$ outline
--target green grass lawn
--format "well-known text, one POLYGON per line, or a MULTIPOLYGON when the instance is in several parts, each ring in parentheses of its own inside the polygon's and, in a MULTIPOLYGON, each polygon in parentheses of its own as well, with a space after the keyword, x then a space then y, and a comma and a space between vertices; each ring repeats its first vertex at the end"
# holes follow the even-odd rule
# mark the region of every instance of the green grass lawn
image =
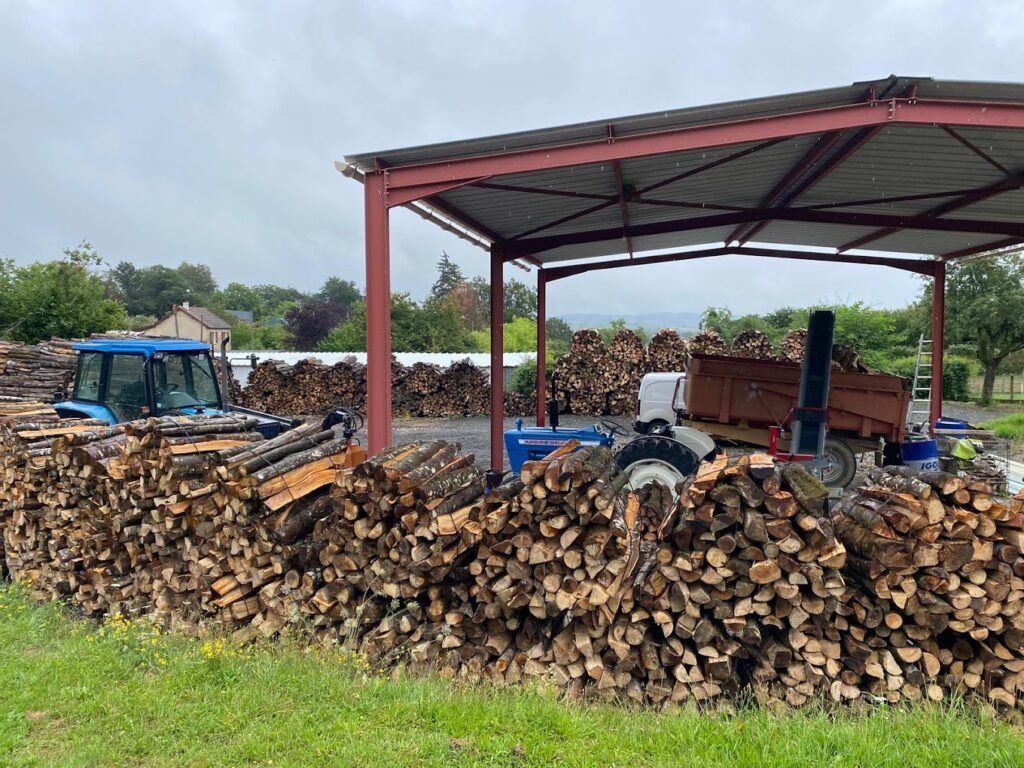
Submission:
POLYGON ((549 692, 452 685, 441 680, 390 680, 364 674, 360 660, 339 652, 305 650, 295 644, 243 652, 222 643, 158 634, 144 627, 114 623, 102 627, 63 616, 58 605, 31 605, 17 588, 0 585, 0 766, 549 766, 814 766, 1024 766, 1024 738, 1018 729, 973 710, 955 706, 895 710, 882 707, 855 714, 831 715, 821 709, 778 715, 756 708, 734 715, 686 710, 668 715, 624 707, 568 705, 549 692))
POLYGON ((1024 439, 1024 412, 1021 412, 999 417, 980 424, 981 428, 993 430, 998 437, 1014 439, 1024 439))

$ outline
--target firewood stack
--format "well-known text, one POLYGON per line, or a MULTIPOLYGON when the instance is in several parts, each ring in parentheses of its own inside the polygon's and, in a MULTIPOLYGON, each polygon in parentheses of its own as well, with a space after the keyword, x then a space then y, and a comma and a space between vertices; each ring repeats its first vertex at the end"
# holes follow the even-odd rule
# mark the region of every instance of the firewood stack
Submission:
POLYGON ((5 342, 0 350, 0 397, 52 402, 56 392, 66 392, 72 380, 77 362, 77 354, 71 347, 71 341, 54 339, 35 345, 12 344, 5 342))
POLYGON ((802 328, 789 330, 783 337, 779 346, 779 359, 785 361, 799 363, 803 362, 807 336, 807 330, 802 328))
POLYGON ((616 381, 607 381, 598 372, 609 370, 608 351, 598 331, 591 329, 582 329, 574 332, 568 352, 557 363, 555 368, 558 390, 557 394, 561 409, 574 414, 602 415, 607 412, 608 392, 617 387, 616 381))
POLYGON ((711 355, 728 355, 729 351, 729 347, 719 334, 713 330, 702 330, 689 340, 689 352, 711 355))
MULTIPOLYGON (((407 607, 418 599, 423 603, 423 618, 440 619, 446 609, 438 601, 449 591, 446 582, 458 560, 468 553, 476 540, 472 525, 464 531, 485 492, 482 473, 474 464, 474 454, 460 455, 458 444, 438 440, 390 448, 338 477, 332 492, 333 512, 315 525, 312 539, 322 566, 322 584, 302 609, 314 629, 350 636, 356 624, 369 629, 383 617, 382 606, 391 600, 407 607)), ((368 642, 378 648, 373 654, 377 659, 391 650, 390 631, 400 629, 389 624, 368 642)))
POLYGON ((238 401, 238 405, 272 413, 288 413, 284 407, 290 384, 288 373, 291 367, 286 362, 275 360, 263 360, 249 374, 247 382, 238 401))
POLYGON ((642 377, 651 370, 647 350, 638 335, 632 330, 624 329, 617 332, 608 346, 608 354, 605 359, 606 370, 597 372, 609 386, 608 406, 610 415, 629 415, 634 413, 642 377))
POLYGON ((887 699, 941 698, 945 690, 976 693, 999 705, 1014 706, 1024 683, 1024 617, 1019 610, 1024 589, 1024 517, 1018 509, 993 499, 989 485, 940 472, 916 472, 903 467, 872 471, 856 496, 849 500, 836 520, 837 533, 851 551, 848 574, 874 602, 855 617, 861 625, 875 624, 875 654, 867 656, 873 685, 868 690, 887 699))
POLYGON ((681 520, 671 535, 677 554, 669 561, 670 551, 658 559, 673 564, 667 575, 681 593, 675 600, 685 606, 673 629, 680 638, 695 642, 705 677, 715 684, 710 693, 727 692, 750 682, 759 696, 799 705, 826 691, 839 672, 840 644, 832 625, 835 610, 846 589, 840 571, 847 555, 823 512, 828 491, 800 466, 779 472, 770 456, 757 455, 735 459, 723 457, 701 466, 680 497, 681 520))
POLYGON ((454 362, 438 376, 438 390, 425 396, 421 406, 421 415, 427 417, 467 416, 489 412, 489 382, 487 374, 468 359, 454 362))
POLYGON ((44 599, 53 599, 72 595, 77 587, 75 572, 80 543, 75 533, 78 506, 96 490, 91 482, 81 483, 68 468, 67 453, 54 453, 54 445, 61 437, 75 433, 92 433, 106 425, 96 420, 60 421, 51 417, 40 421, 20 419, 8 421, 2 428, 3 480, 0 489, 2 523, 7 567, 14 579, 31 581, 33 594, 44 599))
POLYGON ((664 372, 683 372, 685 368, 686 357, 689 351, 687 342, 678 336, 675 330, 669 329, 664 329, 654 334, 648 346, 648 356, 651 371, 664 372))
POLYGON ((730 354, 734 357, 749 358, 759 360, 769 360, 774 359, 774 352, 769 337, 763 331, 755 330, 744 330, 737 333, 732 343, 730 354))

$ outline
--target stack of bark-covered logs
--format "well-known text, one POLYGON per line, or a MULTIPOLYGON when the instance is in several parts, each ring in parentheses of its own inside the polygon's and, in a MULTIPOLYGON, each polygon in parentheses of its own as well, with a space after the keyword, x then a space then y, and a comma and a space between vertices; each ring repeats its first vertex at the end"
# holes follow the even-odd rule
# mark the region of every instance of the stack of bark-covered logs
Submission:
POLYGON ((763 360, 769 360, 774 359, 774 352, 770 339, 763 331, 755 330, 743 330, 736 334, 731 345, 730 356, 763 360))
MULTIPOLYGON (((267 412, 290 415, 299 414, 320 414, 341 406, 363 410, 366 400, 366 379, 365 366, 350 359, 328 366, 313 357, 290 366, 279 361, 269 360, 260 363, 250 374, 246 385, 238 399, 239 404, 267 412)), ((433 364, 417 363, 407 368, 393 360, 392 367, 392 403, 395 414, 417 417, 438 417, 483 415, 489 412, 489 385, 486 373, 468 361, 457 361, 445 369, 433 364)), ((509 415, 521 413, 516 407, 519 403, 513 397, 514 406, 509 415)))
POLYGON ((3 455, 0 514, 6 561, 14 578, 28 580, 39 597, 72 596, 88 614, 112 612, 157 614, 168 624, 215 616, 229 626, 247 622, 272 608, 274 591, 294 581, 314 558, 307 544, 315 519, 328 513, 327 493, 345 462, 348 443, 340 433, 306 424, 270 440, 262 440, 252 419, 225 417, 168 417, 130 423, 113 428, 91 421, 10 422, 0 425, 3 455), (285 527, 287 542, 278 535, 285 527))
POLYGON ((783 337, 779 346, 779 359, 784 361, 802 363, 804 357, 807 335, 807 330, 802 328, 788 331, 783 337))
POLYGON ((598 377, 610 387, 607 406, 609 412, 618 415, 630 414, 634 411, 642 377, 652 369, 647 350, 641 340, 635 332, 626 329, 616 332, 607 348, 608 353, 605 359, 605 368, 596 371, 598 377))
POLYGON ((1024 614, 1021 610, 1024 593, 1024 509, 993 498, 989 485, 942 472, 918 472, 901 467, 870 471, 868 480, 844 507, 844 515, 837 519, 837 533, 851 552, 847 575, 862 589, 860 610, 854 609, 847 634, 852 649, 863 662, 862 677, 872 680, 871 692, 891 700, 926 697, 938 700, 949 690, 977 693, 1001 705, 1013 706, 1024 688, 1024 614), (860 636, 854 636, 851 628, 860 627, 860 636))
POLYGON ((686 358, 689 350, 686 340, 681 338, 673 329, 663 329, 652 336, 647 349, 650 370, 660 372, 681 372, 685 370, 686 358))
POLYGON ((533 675, 556 681, 571 695, 598 692, 651 703, 706 702, 748 691, 761 700, 802 704, 816 699, 914 701, 967 692, 1011 708, 1024 682, 1024 557, 1024 498, 999 501, 985 484, 952 475, 900 469, 872 470, 862 488, 830 513, 826 489, 798 465, 780 469, 769 456, 718 457, 674 490, 655 482, 633 491, 606 448, 565 449, 523 465, 518 477, 488 493, 473 456, 442 440, 392 448, 352 468, 343 467, 347 444, 337 433, 307 424, 268 441, 257 438, 246 419, 222 416, 151 419, 111 428, 88 420, 58 423, 49 408, 0 405, 0 521, 12 576, 29 582, 39 597, 71 597, 87 612, 155 613, 167 624, 213 621, 235 629, 242 640, 294 627, 349 644, 379 666, 437 670, 444 675, 517 682, 533 675))
POLYGON ((0 397, 6 397, 53 402, 55 392, 65 393, 73 376, 78 356, 71 347, 71 342, 59 338, 35 345, 26 345, 0 341, 0 397))
POLYGON ((689 352, 709 355, 728 355, 729 351, 729 347, 720 334, 713 330, 701 330, 689 340, 689 352))
POLYGON ((609 352, 598 331, 591 329, 574 331, 568 352, 557 363, 554 370, 556 381, 556 390, 562 410, 579 414, 608 414, 609 394, 618 388, 618 381, 614 378, 615 361, 609 361, 609 352))

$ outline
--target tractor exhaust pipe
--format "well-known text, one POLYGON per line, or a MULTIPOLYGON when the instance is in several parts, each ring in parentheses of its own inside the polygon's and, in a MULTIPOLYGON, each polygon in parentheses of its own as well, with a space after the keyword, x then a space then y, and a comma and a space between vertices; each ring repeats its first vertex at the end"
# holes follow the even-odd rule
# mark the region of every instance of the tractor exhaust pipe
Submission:
POLYGON ((231 404, 229 381, 228 377, 234 375, 230 372, 230 368, 226 354, 226 348, 230 340, 230 335, 226 335, 220 344, 220 351, 219 360, 220 364, 221 394, 224 408, 226 411, 231 404))

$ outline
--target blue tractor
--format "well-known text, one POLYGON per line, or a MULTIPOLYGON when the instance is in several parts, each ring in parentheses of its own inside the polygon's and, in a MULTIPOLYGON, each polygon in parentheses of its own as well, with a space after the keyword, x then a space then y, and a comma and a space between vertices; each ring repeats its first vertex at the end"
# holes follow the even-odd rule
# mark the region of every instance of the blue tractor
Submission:
POLYGON ((63 418, 93 418, 115 424, 151 416, 234 413, 258 418, 256 429, 269 439, 297 424, 293 420, 231 405, 227 402, 209 346, 202 342, 178 339, 98 339, 80 342, 72 346, 78 353, 78 364, 69 400, 60 393, 54 407, 63 418))

